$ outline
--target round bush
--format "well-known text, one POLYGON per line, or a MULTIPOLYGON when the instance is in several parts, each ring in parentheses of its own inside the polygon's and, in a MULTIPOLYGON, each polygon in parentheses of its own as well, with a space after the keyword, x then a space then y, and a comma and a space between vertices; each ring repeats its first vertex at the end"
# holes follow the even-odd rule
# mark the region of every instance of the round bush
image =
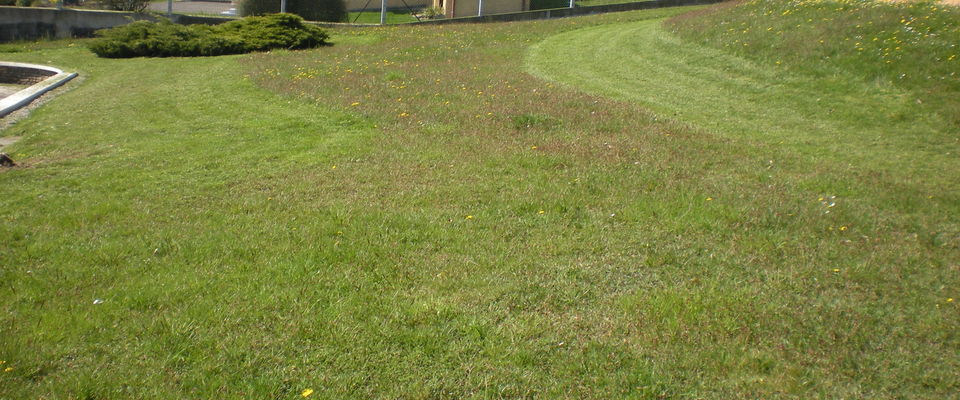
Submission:
POLYGON ((279 49, 301 49, 317 47, 325 44, 329 36, 325 31, 316 26, 304 24, 300 17, 290 14, 274 14, 268 16, 244 18, 215 26, 199 25, 177 25, 165 19, 158 23, 146 21, 139 21, 110 29, 103 30, 96 32, 100 37, 89 45, 90 50, 101 57, 114 58, 143 57, 210 56, 279 49))

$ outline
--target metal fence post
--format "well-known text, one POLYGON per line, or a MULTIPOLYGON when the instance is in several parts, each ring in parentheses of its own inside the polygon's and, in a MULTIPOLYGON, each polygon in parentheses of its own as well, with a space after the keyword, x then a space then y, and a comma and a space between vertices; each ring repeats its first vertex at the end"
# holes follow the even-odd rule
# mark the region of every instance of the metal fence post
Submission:
POLYGON ((387 0, 381 0, 381 8, 380 21, 380 25, 385 25, 386 23, 387 2, 387 0))

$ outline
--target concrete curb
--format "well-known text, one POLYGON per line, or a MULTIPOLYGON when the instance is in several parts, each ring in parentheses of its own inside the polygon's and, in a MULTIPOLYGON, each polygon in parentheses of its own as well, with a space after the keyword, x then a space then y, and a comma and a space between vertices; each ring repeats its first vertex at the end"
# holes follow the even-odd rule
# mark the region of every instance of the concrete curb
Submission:
POLYGON ((0 66, 16 68, 36 69, 56 74, 40 82, 26 88, 10 96, 0 100, 0 118, 24 106, 45 93, 58 87, 77 76, 77 73, 66 73, 56 68, 41 65, 7 62, 0 62, 0 66))

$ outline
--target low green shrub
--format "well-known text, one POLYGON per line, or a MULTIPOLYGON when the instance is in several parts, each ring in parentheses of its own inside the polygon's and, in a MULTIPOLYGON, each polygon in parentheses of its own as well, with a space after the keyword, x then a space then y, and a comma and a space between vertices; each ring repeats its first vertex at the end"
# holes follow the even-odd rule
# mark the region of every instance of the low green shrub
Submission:
POLYGON ((428 19, 444 18, 445 14, 443 8, 437 7, 426 7, 420 14, 428 19))
POLYGON ((139 21, 123 26, 97 31, 99 38, 89 45, 90 50, 99 56, 109 58, 156 57, 212 56, 262 51, 279 48, 290 49, 300 49, 317 47, 326 44, 329 37, 325 31, 315 26, 304 24, 300 17, 290 14, 276 14, 262 17, 250 17, 225 23, 217 26, 199 25, 178 25, 164 19, 159 22, 139 21))
POLYGON ((151 0, 98 0, 100 7, 107 10, 142 12, 147 8, 151 2, 151 0))
MULTIPOLYGON (((344 0, 286 0, 286 12, 298 15, 307 20, 314 21, 339 22, 345 21, 347 18, 346 6, 344 0)), ((241 0, 239 10, 241 16, 250 16, 265 15, 280 12, 281 0, 241 0)))

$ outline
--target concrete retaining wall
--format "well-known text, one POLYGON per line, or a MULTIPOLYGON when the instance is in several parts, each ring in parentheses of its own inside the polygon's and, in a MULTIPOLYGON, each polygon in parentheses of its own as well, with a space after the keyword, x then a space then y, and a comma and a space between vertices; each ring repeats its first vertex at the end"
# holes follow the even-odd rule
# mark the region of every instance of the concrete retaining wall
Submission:
POLYGON ((63 9, 31 7, 18 7, 0 6, 0 42, 19 40, 29 40, 44 37, 58 38, 91 36, 95 30, 126 24, 134 20, 146 19, 155 20, 151 15, 127 12, 63 9))

